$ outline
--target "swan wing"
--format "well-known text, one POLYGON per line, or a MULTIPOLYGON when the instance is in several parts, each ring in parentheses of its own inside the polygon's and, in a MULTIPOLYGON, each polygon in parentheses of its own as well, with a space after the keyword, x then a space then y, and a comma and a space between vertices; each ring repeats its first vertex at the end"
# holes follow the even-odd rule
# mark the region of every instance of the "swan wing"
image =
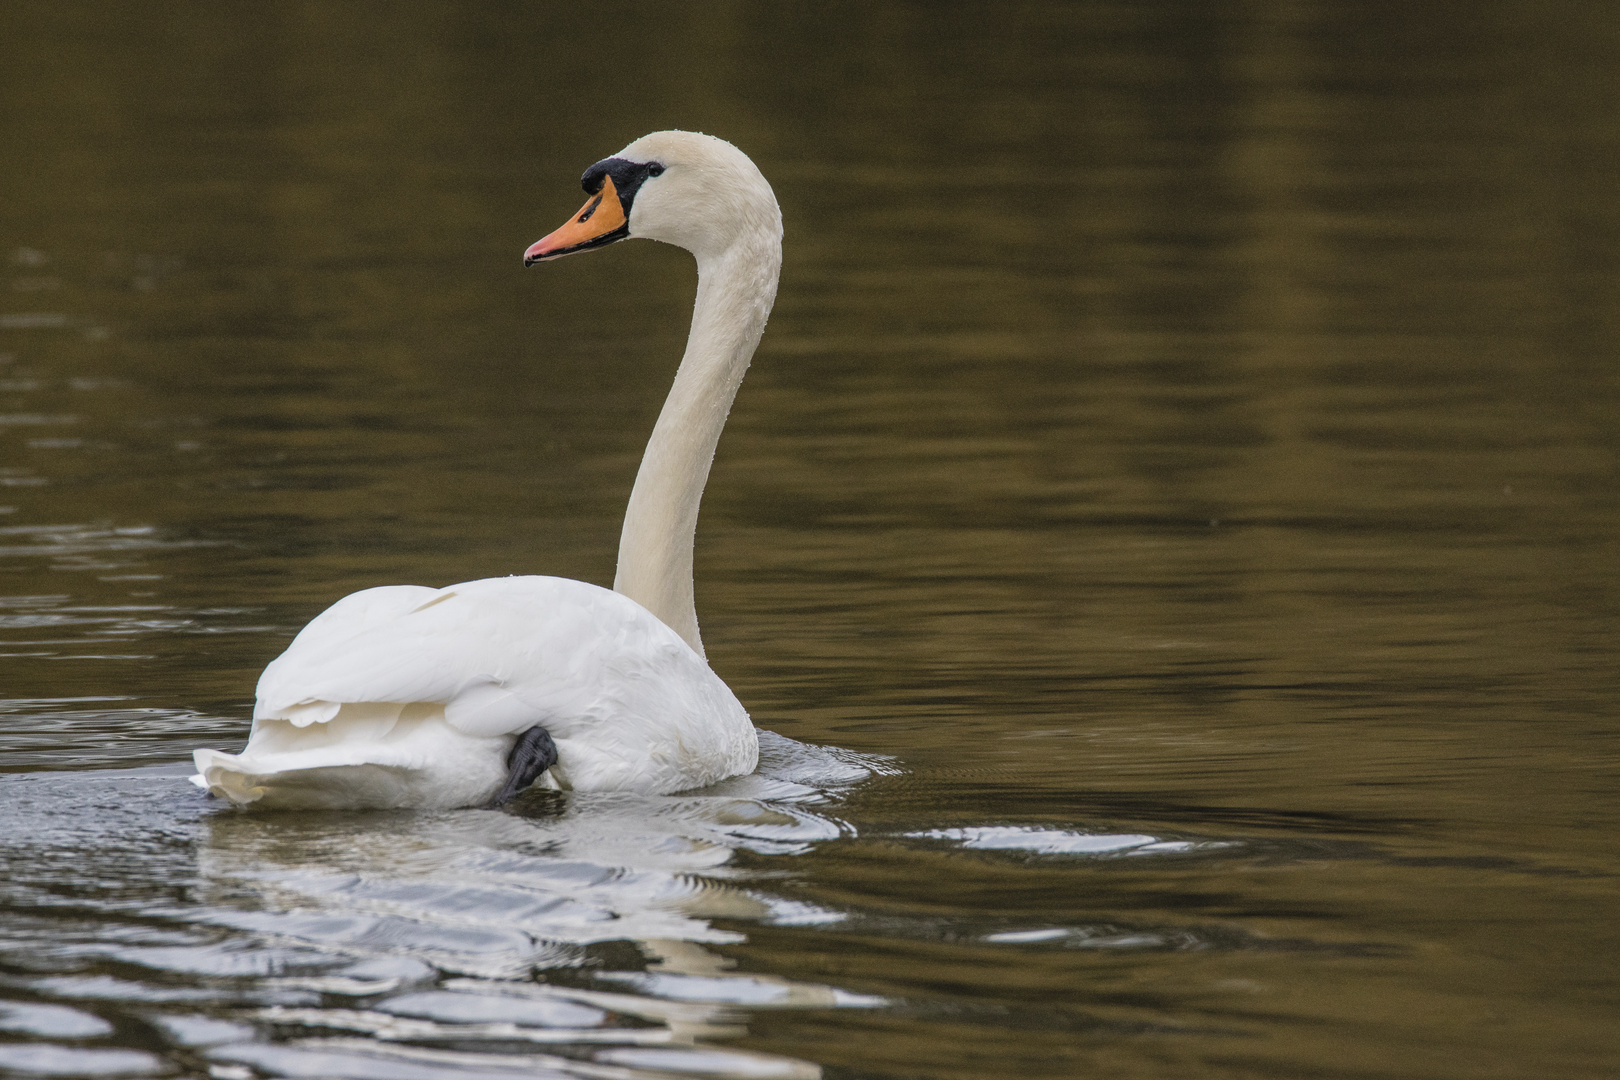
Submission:
POLYGON ((556 577, 512 577, 463 583, 436 590, 407 585, 370 589, 344 598, 310 623, 263 673, 258 685, 255 719, 285 719, 300 727, 330 719, 341 705, 384 702, 444 705, 447 719, 459 730, 474 736, 511 735, 558 713, 575 712, 611 686, 612 677, 671 667, 674 634, 636 604, 608 590, 556 577))
POLYGON ((537 724, 548 728, 560 756, 552 777, 564 786, 594 790, 672 791, 699 786, 755 767, 758 740, 742 706, 704 661, 672 630, 634 602, 614 592, 584 583, 551 577, 512 577, 463 583, 438 590, 404 585, 367 590, 345 598, 312 621, 262 674, 248 750, 284 769, 367 763, 430 770, 434 753, 454 754, 466 739, 493 743, 488 752, 503 760, 512 735, 537 724), (395 727, 426 710, 443 730, 437 741, 401 738, 395 727))

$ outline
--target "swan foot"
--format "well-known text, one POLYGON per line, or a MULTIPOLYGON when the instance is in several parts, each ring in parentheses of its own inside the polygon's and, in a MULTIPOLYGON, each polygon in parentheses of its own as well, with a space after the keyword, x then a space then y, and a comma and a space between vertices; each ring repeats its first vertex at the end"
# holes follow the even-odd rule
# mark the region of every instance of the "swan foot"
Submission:
POLYGON ((544 727, 537 725, 526 730, 519 735, 507 758, 508 777, 505 783, 486 805, 491 808, 502 806, 531 785, 543 773, 558 762, 558 752, 552 737, 544 727))

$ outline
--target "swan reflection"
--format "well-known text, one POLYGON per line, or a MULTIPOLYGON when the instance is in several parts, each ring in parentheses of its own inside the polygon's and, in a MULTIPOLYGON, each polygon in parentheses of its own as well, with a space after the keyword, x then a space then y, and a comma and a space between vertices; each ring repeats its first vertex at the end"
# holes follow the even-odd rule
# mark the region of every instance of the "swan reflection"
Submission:
POLYGON ((359 1055, 379 1066, 433 1069, 471 1068, 575 1070, 588 1061, 633 1077, 643 1071, 808 1078, 820 1071, 806 1062, 705 1045, 742 1034, 751 1009, 864 1007, 883 1002, 815 984, 730 971, 731 962, 710 947, 745 938, 716 920, 776 923, 836 922, 842 915, 772 894, 732 861, 736 852, 792 853, 854 831, 832 813, 838 789, 890 768, 881 762, 764 733, 760 772, 682 796, 536 793, 511 812, 472 810, 424 813, 210 815, 198 854, 203 903, 193 917, 252 936, 301 957, 259 983, 295 995, 240 1017, 273 1031, 275 1040, 231 1041, 206 1051, 218 1066, 365 1075, 370 1064, 337 1068, 331 1055, 359 1055), (466 1051, 477 1043, 498 1049, 533 1048, 516 1054, 466 1051))

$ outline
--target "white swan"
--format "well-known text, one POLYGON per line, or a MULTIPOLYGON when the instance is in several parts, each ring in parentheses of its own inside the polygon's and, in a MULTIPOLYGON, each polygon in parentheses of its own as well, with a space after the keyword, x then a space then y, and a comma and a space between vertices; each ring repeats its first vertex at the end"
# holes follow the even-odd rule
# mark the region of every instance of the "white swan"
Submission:
POLYGON ((568 789, 665 793, 708 784, 756 768, 759 742, 745 709, 705 661, 692 598, 692 553, 699 503, 721 429, 774 302, 781 260, 781 215, 772 190, 753 163, 731 144, 706 135, 673 131, 647 135, 587 170, 582 183, 591 197, 579 213, 524 253, 526 265, 637 236, 684 246, 696 256, 700 280, 687 348, 642 460, 623 525, 614 591, 561 578, 531 576, 480 580, 442 588, 388 585, 344 597, 308 624, 261 676, 249 742, 240 755, 197 749, 195 784, 238 804, 269 808, 447 808, 503 801, 532 782, 568 789))

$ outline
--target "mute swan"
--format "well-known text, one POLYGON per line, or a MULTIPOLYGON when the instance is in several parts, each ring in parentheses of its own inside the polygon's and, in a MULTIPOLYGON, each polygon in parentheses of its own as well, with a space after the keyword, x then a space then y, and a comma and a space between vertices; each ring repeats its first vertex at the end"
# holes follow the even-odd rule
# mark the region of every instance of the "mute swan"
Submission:
POLYGON ((662 240, 693 252, 700 276, 687 348, 644 454, 623 523, 614 590, 555 577, 523 576, 480 580, 438 589, 405 585, 366 589, 339 601, 309 623, 260 677, 250 737, 241 755, 196 749, 194 784, 238 804, 267 808, 447 808, 502 802, 534 782, 561 789, 666 793, 704 785, 756 768, 759 741, 745 709, 706 663, 693 604, 692 553, 699 503, 723 424, 774 302, 781 260, 781 216, 771 188, 750 159, 726 141, 696 133, 669 131, 647 135, 585 171, 582 183, 590 198, 572 219, 525 251, 525 266, 634 237, 662 240))

